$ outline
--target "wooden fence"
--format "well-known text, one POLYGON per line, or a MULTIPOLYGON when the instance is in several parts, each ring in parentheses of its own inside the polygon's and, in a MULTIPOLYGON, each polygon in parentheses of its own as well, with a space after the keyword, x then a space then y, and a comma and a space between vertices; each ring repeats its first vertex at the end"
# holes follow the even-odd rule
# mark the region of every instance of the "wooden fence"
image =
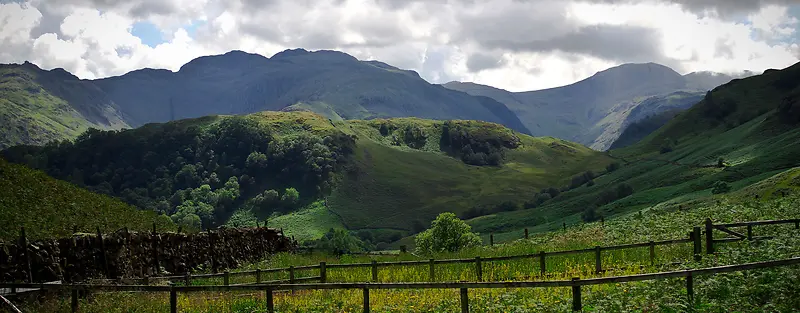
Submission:
POLYGON ((794 224, 794 229, 800 229, 800 219, 770 220, 757 221, 739 222, 718 224, 714 224, 711 219, 706 219, 705 224, 706 246, 707 255, 715 252, 715 243, 723 243, 746 240, 750 240, 769 239, 769 236, 754 236, 753 227, 763 225, 794 224), (714 239, 714 230, 718 230, 733 236, 720 239, 714 239), (746 235, 730 229, 731 228, 738 228, 741 227, 746 227, 746 235))
POLYGON ((413 283, 328 283, 306 284, 266 284, 215 286, 157 286, 135 285, 85 285, 75 284, 63 285, 41 284, 18 284, 0 283, 0 287, 13 288, 39 288, 49 290, 70 290, 72 312, 78 312, 78 291, 147 292, 169 292, 170 312, 177 313, 177 293, 223 291, 264 291, 267 312, 274 313, 273 295, 275 291, 286 290, 331 290, 360 289, 363 293, 363 312, 370 313, 370 290, 391 289, 460 289, 461 313, 469 313, 468 289, 515 288, 545 288, 570 287, 572 292, 572 311, 582 311, 581 286, 642 281, 675 278, 685 278, 688 302, 691 306, 696 300, 694 296, 693 278, 697 276, 794 265, 800 264, 800 257, 788 259, 697 269, 655 273, 584 279, 574 278, 568 280, 500 282, 435 282, 413 283))
POLYGON ((299 280, 311 280, 316 279, 323 283, 327 280, 327 270, 332 269, 355 268, 371 268, 372 281, 378 281, 379 269, 383 267, 429 265, 429 281, 436 281, 436 265, 451 264, 474 264, 477 281, 483 281, 483 264, 487 262, 493 262, 526 259, 538 259, 539 272, 542 277, 546 274, 547 257, 581 254, 595 254, 595 273, 603 273, 602 255, 603 251, 609 251, 649 247, 649 259, 652 265, 655 261, 655 247, 658 246, 688 243, 693 243, 693 254, 697 259, 702 252, 700 227, 696 227, 693 231, 689 233, 688 238, 608 246, 597 246, 592 248, 556 251, 542 251, 531 254, 491 257, 480 257, 456 259, 439 259, 400 261, 389 261, 381 262, 328 264, 322 261, 317 265, 296 266, 268 269, 260 269, 245 271, 192 275, 188 273, 181 275, 152 277, 148 279, 177 281, 182 280, 188 285, 195 278, 222 278, 227 282, 231 276, 254 276, 257 284, 262 282, 261 275, 267 273, 288 272, 289 279, 272 282, 279 283, 295 283, 299 280), (296 271, 303 270, 314 270, 318 270, 318 275, 313 277, 295 278, 296 271))

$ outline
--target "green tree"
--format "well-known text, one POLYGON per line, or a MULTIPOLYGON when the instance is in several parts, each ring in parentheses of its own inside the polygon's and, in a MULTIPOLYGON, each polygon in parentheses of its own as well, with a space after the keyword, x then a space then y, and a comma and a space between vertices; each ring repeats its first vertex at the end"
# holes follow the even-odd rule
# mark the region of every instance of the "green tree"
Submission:
POLYGON ((722 181, 716 181, 712 186, 712 194, 721 194, 729 192, 731 190, 731 186, 726 182, 722 181))
POLYGON ((316 241, 315 248, 321 249, 332 253, 338 255, 360 252, 367 250, 366 244, 358 238, 350 234, 350 232, 344 229, 335 229, 331 228, 323 237, 316 241))
POLYGON ((225 185, 222 189, 217 191, 217 200, 221 206, 229 206, 238 198, 240 194, 240 190, 238 180, 234 175, 227 181, 225 185))
POLYGON ((290 209, 295 208, 299 201, 300 195, 299 197, 299 193, 295 188, 289 187, 291 188, 287 188, 281 198, 281 200, 286 207, 290 209))
POLYGON ((616 162, 612 163, 611 163, 606 166, 606 171, 610 173, 611 172, 613 172, 620 168, 620 163, 616 162))
POLYGON ((477 233, 473 233, 470 226, 460 219, 453 213, 446 212, 438 215, 436 219, 432 222, 431 227, 416 236, 415 241, 417 252, 428 255, 441 252, 454 252, 466 248, 481 245, 481 240, 477 233))
POLYGON ((256 227, 258 220, 254 213, 252 211, 244 209, 238 209, 233 214, 225 224, 225 226, 233 228, 252 227, 256 227))

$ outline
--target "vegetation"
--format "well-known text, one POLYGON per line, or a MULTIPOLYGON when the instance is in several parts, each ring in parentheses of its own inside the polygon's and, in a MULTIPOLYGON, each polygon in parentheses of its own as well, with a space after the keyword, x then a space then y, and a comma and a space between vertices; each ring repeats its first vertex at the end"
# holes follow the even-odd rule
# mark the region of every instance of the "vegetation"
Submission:
MULTIPOLYGON (((736 192, 694 205, 689 209, 679 210, 663 207, 655 207, 609 220, 536 235, 529 240, 520 240, 492 247, 485 246, 435 254, 430 256, 439 259, 528 254, 537 251, 553 251, 609 245, 683 238, 692 227, 701 225, 707 216, 721 222, 793 218, 797 216, 800 184, 792 184, 800 175, 799 169, 776 175, 736 192), (783 196, 767 197, 776 190, 786 188, 789 183, 793 192, 783 196), (754 201, 753 194, 762 195, 754 201)), ((752 312, 770 311, 787 312, 800 305, 798 291, 794 286, 799 273, 796 267, 780 267, 771 269, 693 277, 696 303, 687 303, 683 278, 595 286, 582 289, 584 310, 591 312, 681 312, 691 309, 696 312, 725 312, 731 309, 752 312)), ((691 244, 656 247, 656 265, 650 265, 648 248, 603 252, 602 263, 609 270, 602 276, 611 276, 706 267, 798 257, 799 240, 795 228, 784 225, 754 227, 755 234, 774 236, 772 240, 720 244, 716 255, 703 255, 702 261, 693 261, 691 244)), ((571 296, 568 288, 470 290, 471 312, 521 311, 561 312, 570 310, 571 296)), ((371 309, 377 311, 408 312, 458 311, 457 291, 453 290, 372 290, 371 309)), ((362 301, 360 292, 338 290, 275 294, 276 311, 285 312, 351 312, 360 310, 362 301)), ((179 307, 186 312, 249 312, 264 310, 263 294, 236 297, 236 292, 179 294, 179 307)), ((157 311, 167 307, 167 298, 163 294, 121 293, 102 293, 81 301, 81 308, 90 311, 157 311)), ((399 257, 307 255, 282 254, 250 267, 271 268, 319 264, 320 260, 331 263, 361 263, 376 260, 419 259, 409 254, 399 257)), ((547 257, 547 279, 594 278, 594 254, 547 257)), ((483 278, 490 281, 510 281, 538 279, 538 262, 518 261, 483 262, 483 278)), ((379 282, 428 281, 428 265, 396 267, 389 270, 379 268, 379 282)), ((436 266, 436 281, 475 280, 474 264, 443 264, 436 266)), ((372 280, 368 268, 328 269, 327 273, 329 282, 362 282, 372 280)), ((31 310, 59 312, 69 310, 69 297, 62 297, 25 307, 31 310)), ((262 279, 286 279, 286 272, 279 274, 263 274, 262 279)), ((252 283, 253 277, 234 278, 231 283, 252 283)), ((317 274, 313 271, 296 271, 296 277, 307 277, 317 274)), ((214 283, 197 280, 197 284, 214 283)))
POLYGON ((19 144, 37 144, 41 145, 54 140, 72 139, 91 127, 102 129, 119 129, 128 126, 109 103, 93 103, 92 98, 93 94, 91 88, 87 88, 75 77, 57 71, 44 71, 29 63, 21 65, 0 65, 0 131, 3 135, 0 139, 0 149, 19 144), (81 98, 79 103, 71 103, 67 100, 81 98))
POLYGON ((432 223, 430 228, 416 235, 415 240, 417 252, 424 255, 430 255, 443 252, 455 252, 467 248, 477 246, 481 244, 481 240, 479 236, 471 231, 471 227, 456 217, 456 215, 448 212, 440 214, 432 223))
POLYGON ((94 232, 98 226, 103 232, 113 232, 127 226, 130 230, 150 230, 155 221, 158 231, 173 231, 177 229, 168 217, 159 215, 154 212, 144 212, 113 198, 87 191, 67 182, 56 180, 39 171, 32 170, 21 165, 11 164, 0 158, 0 217, 0 241, 11 242, 19 238, 20 227, 25 227, 27 239, 38 239, 70 236, 75 226, 81 232, 94 232))
POLYGON ((363 252, 372 248, 357 237, 352 235, 349 231, 342 229, 334 229, 332 228, 320 238, 310 243, 309 246, 313 247, 316 249, 339 256, 339 255, 363 252))
POLYGON ((164 124, 151 124, 135 130, 113 131, 102 131, 91 129, 77 138, 74 142, 64 141, 42 147, 20 146, 4 151, 8 159, 47 171, 52 176, 69 181, 94 191, 116 196, 142 209, 170 215, 175 222, 187 228, 210 227, 224 224, 238 207, 245 207, 258 216, 265 216, 275 212, 292 211, 330 191, 336 170, 342 167, 354 148, 354 139, 340 132, 334 132, 330 126, 318 130, 314 129, 314 123, 325 125, 321 117, 307 113, 288 113, 307 131, 286 131, 284 124, 273 119, 277 114, 265 113, 251 116, 211 117, 164 124))

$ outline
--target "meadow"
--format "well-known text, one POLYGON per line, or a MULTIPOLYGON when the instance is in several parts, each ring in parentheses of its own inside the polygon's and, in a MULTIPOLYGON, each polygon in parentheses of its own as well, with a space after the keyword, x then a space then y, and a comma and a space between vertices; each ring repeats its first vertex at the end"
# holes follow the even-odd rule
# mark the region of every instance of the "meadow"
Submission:
MULTIPOLYGON (((695 278, 695 303, 688 303, 683 279, 674 279, 585 287, 583 293, 584 312, 682 312, 692 308, 697 312, 787 312, 800 306, 800 288, 796 285, 800 272, 795 266, 695 278)), ((503 244, 433 256, 438 259, 524 254, 542 250, 551 251, 675 238, 683 238, 693 226, 700 226, 705 218, 711 217, 720 222, 796 218, 799 212, 796 204, 800 197, 793 195, 767 200, 742 200, 742 193, 737 193, 685 210, 654 209, 641 214, 632 214, 602 223, 590 223, 503 244)), ((789 225, 756 226, 754 234, 776 236, 771 240, 722 244, 715 255, 704 255, 700 261, 692 260, 690 244, 669 246, 657 249, 655 266, 650 264, 647 248, 604 254, 603 263, 612 269, 598 276, 611 276, 703 267, 799 257, 800 231, 789 225)), ((570 288, 549 288, 545 289, 516 289, 470 290, 471 312, 565 312, 570 310, 570 288)), ((548 258, 547 277, 538 277, 538 259, 483 263, 484 280, 500 281, 583 278, 595 277, 593 254, 548 258)), ((455 312, 459 310, 458 290, 400 291, 386 291, 376 290, 371 293, 371 308, 373 312, 455 312)), ((361 291, 338 291, 301 291, 275 294, 276 312, 361 312, 361 291)), ((180 294, 178 305, 182 312, 265 312, 264 293, 228 292, 180 294)), ((81 301, 82 312, 168 312, 168 298, 165 294, 143 293, 97 293, 81 301)), ((424 259, 408 254, 401 257, 333 256, 316 253, 311 255, 293 254, 278 254, 263 263, 246 265, 244 269, 312 265, 322 262, 335 263, 368 262, 372 260, 424 259)), ((428 265, 379 269, 379 282, 428 281, 428 265)), ((474 264, 436 266, 436 281, 475 281, 474 264)), ((364 282, 372 280, 369 268, 328 269, 328 282, 364 282)), ((67 298, 53 298, 30 307, 36 311, 66 312, 69 307, 67 298)), ((252 277, 232 277, 230 284, 254 282, 252 277)), ((317 271, 296 271, 296 277, 315 276, 317 271)), ((221 284, 220 279, 210 280, 196 280, 193 284, 221 284)), ((264 275, 263 280, 287 278, 284 274, 264 275)))

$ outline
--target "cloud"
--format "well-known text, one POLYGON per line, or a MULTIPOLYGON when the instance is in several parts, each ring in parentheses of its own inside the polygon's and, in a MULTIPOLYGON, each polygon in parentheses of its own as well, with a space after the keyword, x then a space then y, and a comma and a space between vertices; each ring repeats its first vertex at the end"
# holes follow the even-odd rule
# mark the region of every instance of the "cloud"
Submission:
POLYGON ((191 59, 202 55, 219 54, 236 49, 268 56, 288 48, 341 50, 358 58, 378 60, 401 68, 414 70, 430 82, 441 83, 451 80, 474 81, 514 90, 532 90, 571 83, 609 67, 629 62, 659 62, 684 73, 707 70, 727 73, 785 67, 796 62, 799 54, 796 41, 798 22, 785 5, 793 1, 693 0, 307 0, 30 0, 23 3, 8 3, 0 5, 0 62, 20 62, 29 60, 46 68, 63 67, 82 78, 94 78, 120 74, 143 67, 177 69, 191 59), (151 23, 164 35, 164 42, 150 48, 130 32, 135 23, 151 23))

